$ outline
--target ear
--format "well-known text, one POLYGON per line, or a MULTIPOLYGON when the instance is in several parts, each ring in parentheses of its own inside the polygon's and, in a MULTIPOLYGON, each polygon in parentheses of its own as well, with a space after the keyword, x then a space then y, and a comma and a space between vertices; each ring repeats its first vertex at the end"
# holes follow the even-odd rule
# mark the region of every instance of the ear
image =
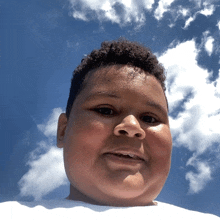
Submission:
POLYGON ((59 117, 58 121, 57 134, 57 147, 59 148, 63 148, 64 144, 65 130, 66 132, 67 122, 67 118, 65 113, 62 113, 59 117))

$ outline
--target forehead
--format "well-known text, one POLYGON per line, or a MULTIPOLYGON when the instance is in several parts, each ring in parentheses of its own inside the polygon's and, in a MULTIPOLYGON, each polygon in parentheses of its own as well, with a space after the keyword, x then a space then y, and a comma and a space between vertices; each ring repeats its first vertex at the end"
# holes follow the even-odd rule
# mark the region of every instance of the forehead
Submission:
POLYGON ((130 66, 126 65, 118 65, 120 64, 116 65, 106 66, 99 68, 98 68, 88 73, 86 78, 85 79, 85 83, 93 84, 97 83, 102 84, 107 84, 113 81, 121 82, 122 81, 128 81, 126 82, 132 81, 132 83, 135 83, 135 81, 142 81, 146 79, 146 78, 149 74, 137 67, 130 66))
POLYGON ((161 85, 157 79, 153 76, 139 68, 131 66, 123 65, 113 65, 111 66, 102 67, 89 72, 87 75, 84 82, 84 88, 80 93, 78 97, 78 101, 83 101, 96 97, 112 97, 119 98, 123 101, 124 98, 133 98, 137 103, 142 104, 142 102, 155 103, 162 106, 167 113, 167 104, 164 92, 161 85))
POLYGON ((122 89, 127 91, 129 93, 137 92, 144 93, 148 92, 153 93, 157 96, 162 95, 165 99, 165 95, 162 87, 159 81, 152 75, 137 67, 130 66, 126 65, 110 65, 112 66, 107 66, 99 68, 89 72, 85 80, 84 88, 86 88, 87 92, 91 92, 95 90, 113 90, 118 91, 122 89))

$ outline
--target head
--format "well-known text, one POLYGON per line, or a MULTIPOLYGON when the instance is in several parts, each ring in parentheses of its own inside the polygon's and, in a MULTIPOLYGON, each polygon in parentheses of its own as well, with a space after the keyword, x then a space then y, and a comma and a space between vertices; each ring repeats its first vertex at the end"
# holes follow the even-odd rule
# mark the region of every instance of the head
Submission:
POLYGON ((71 184, 69 199, 79 200, 91 203, 118 206, 151 205, 163 187, 169 172, 170 167, 172 143, 168 118, 168 109, 165 94, 164 80, 165 80, 164 70, 150 50, 139 44, 123 40, 111 42, 103 42, 100 50, 95 50, 83 60, 74 72, 66 112, 61 114, 58 123, 57 146, 64 149, 64 162, 66 172, 71 184))

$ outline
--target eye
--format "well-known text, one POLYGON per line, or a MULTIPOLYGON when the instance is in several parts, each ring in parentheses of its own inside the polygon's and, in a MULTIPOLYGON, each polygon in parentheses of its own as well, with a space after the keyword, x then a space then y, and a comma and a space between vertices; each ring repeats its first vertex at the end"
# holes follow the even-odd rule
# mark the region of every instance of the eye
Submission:
POLYGON ((103 115, 105 115, 110 116, 115 114, 114 110, 110 109, 112 108, 105 107, 101 107, 99 108, 95 108, 94 110, 99 113, 103 115))
POLYGON ((154 123, 158 122, 154 117, 147 115, 145 116, 143 116, 142 119, 144 122, 149 123, 154 123))

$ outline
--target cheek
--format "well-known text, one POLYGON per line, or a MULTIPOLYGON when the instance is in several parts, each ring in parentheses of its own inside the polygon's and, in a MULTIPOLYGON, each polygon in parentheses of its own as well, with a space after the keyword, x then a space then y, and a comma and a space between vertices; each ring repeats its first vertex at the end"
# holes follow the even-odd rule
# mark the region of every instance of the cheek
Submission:
POLYGON ((86 178, 91 178, 92 172, 96 166, 99 157, 103 149, 108 146, 108 139, 111 134, 111 126, 99 120, 87 118, 79 118, 67 129, 66 137, 66 141, 64 151, 64 155, 65 167, 67 175, 70 181, 74 185, 80 182, 85 182, 89 180, 86 178))
POLYGON ((171 149, 172 145, 172 139, 169 127, 166 125, 159 125, 161 126, 157 126, 149 128, 146 133, 146 139, 150 141, 148 142, 152 142, 151 143, 150 147, 153 146, 162 150, 160 151, 169 151, 171 149))
POLYGON ((146 139, 148 143, 150 154, 153 160, 163 164, 162 166, 170 164, 172 147, 172 139, 169 127, 164 125, 160 125, 162 126, 148 128, 150 129, 146 132, 146 139))
POLYGON ((95 150, 100 150, 105 144, 107 139, 111 133, 111 125, 103 121, 99 120, 95 117, 90 115, 89 114, 85 115, 78 114, 78 117, 73 120, 74 122, 69 125, 67 130, 66 139, 66 148, 71 148, 70 151, 78 152, 79 156, 81 154, 85 155, 87 153, 95 153, 95 150))
POLYGON ((86 120, 84 121, 85 122, 81 121, 74 130, 74 136, 76 141, 82 145, 86 147, 98 148, 102 146, 100 145, 104 145, 106 139, 110 134, 111 130, 109 127, 109 126, 102 122, 97 120, 86 120))

